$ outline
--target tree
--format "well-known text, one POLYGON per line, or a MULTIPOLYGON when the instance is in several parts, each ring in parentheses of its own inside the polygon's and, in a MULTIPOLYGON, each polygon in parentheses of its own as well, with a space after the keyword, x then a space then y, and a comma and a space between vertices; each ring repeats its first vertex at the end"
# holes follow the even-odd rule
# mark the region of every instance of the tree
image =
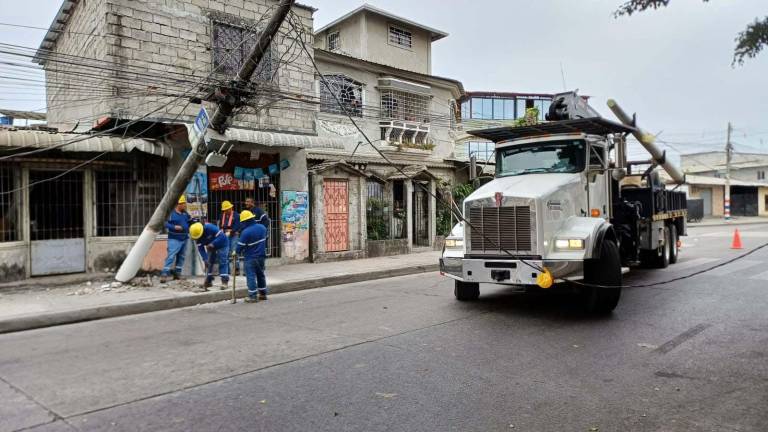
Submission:
MULTIPOLYGON (((736 45, 732 65, 742 65, 746 59, 753 58, 757 56, 768 44, 768 16, 761 19, 757 17, 754 22, 747 25, 745 29, 737 35, 735 39, 736 45)), ((614 17, 628 16, 634 13, 668 6, 671 0, 628 0, 614 12, 614 17)), ((707 2, 711 0, 701 0, 707 2)))

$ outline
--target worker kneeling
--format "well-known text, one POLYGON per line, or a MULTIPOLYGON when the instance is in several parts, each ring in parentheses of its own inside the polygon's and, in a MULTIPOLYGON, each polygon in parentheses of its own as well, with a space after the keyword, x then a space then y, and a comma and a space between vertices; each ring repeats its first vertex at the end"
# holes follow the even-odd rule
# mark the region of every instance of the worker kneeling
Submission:
POLYGON ((260 300, 266 300, 268 291, 266 282, 265 269, 265 263, 266 255, 265 251, 267 230, 262 224, 258 223, 254 215, 251 211, 245 210, 240 214, 241 230, 241 234, 236 249, 236 254, 244 256, 244 262, 248 291, 248 297, 245 302, 256 302, 260 300))
POLYGON ((229 278, 229 267, 228 262, 229 240, 223 231, 219 229, 216 225, 209 223, 204 224, 197 222, 190 226, 190 236, 197 244, 198 250, 206 264, 206 278, 203 287, 206 289, 212 286, 212 282, 214 278, 213 267, 218 263, 221 280, 220 289, 225 289, 228 284, 229 278))

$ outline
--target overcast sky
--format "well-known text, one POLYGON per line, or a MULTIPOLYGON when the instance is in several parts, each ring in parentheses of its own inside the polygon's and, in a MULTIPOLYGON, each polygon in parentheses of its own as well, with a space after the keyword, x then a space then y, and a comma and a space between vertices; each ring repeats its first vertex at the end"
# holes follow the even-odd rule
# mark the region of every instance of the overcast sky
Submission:
MULTIPOLYGON (((373 5, 418 22, 448 32, 450 36, 433 44, 433 74, 461 80, 466 89, 523 92, 555 92, 563 90, 562 65, 567 88, 593 97, 591 104, 608 117, 605 99, 614 97, 628 111, 637 113, 640 125, 669 141, 684 152, 714 149, 724 146, 726 124, 730 120, 735 126, 734 140, 737 151, 768 150, 768 52, 740 67, 731 68, 731 58, 736 34, 757 17, 768 15, 766 0, 713 0, 708 3, 692 0, 674 0, 669 8, 614 20, 611 13, 624 0, 371 0, 373 5)), ((0 21, 47 27, 61 2, 57 0, 0 0, 3 12, 0 21)), ((304 0, 306 4, 316 7, 315 29, 362 4, 355 0, 304 0)), ((0 26, 0 42, 37 47, 44 32, 0 26)), ((34 109, 45 105, 43 96, 0 94, 0 107, 34 109)))

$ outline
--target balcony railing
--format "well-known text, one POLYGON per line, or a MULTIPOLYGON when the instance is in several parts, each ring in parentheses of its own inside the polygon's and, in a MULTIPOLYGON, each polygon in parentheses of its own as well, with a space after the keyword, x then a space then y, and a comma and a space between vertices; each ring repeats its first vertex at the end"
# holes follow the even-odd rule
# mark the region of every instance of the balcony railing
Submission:
POLYGON ((429 124, 399 120, 383 120, 379 122, 381 133, 381 139, 395 145, 402 145, 412 147, 428 149, 431 145, 429 139, 430 128, 429 124))

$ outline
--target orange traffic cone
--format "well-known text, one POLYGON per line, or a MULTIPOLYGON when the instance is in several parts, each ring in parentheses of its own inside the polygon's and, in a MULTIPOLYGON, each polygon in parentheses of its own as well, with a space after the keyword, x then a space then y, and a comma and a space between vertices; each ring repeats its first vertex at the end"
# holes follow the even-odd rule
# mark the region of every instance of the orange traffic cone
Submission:
POLYGON ((742 243, 739 231, 738 229, 735 229, 731 249, 743 249, 742 243))

